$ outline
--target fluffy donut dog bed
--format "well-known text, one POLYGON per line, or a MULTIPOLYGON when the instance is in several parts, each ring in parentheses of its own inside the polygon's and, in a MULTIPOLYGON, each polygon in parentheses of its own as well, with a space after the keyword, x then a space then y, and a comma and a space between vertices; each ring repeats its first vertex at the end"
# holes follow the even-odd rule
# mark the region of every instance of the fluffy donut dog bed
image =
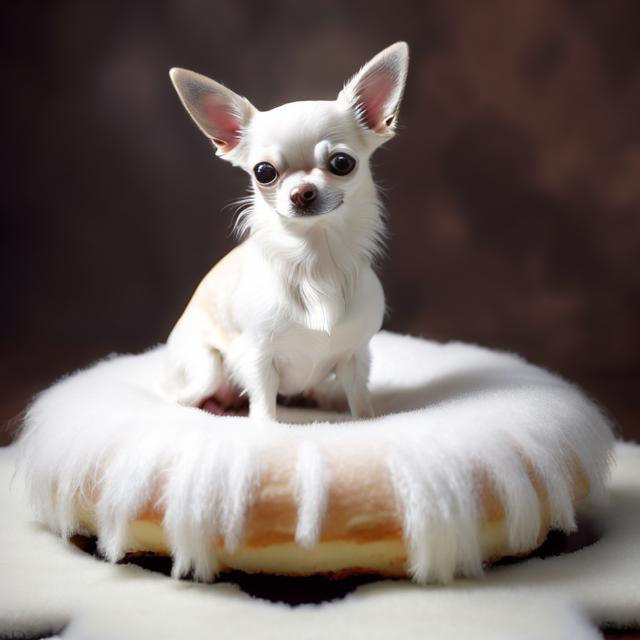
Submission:
POLYGON ((373 338, 371 386, 377 418, 355 421, 346 416, 305 409, 279 408, 280 424, 255 425, 246 417, 215 416, 171 403, 162 396, 161 381, 164 346, 137 356, 115 356, 68 377, 41 394, 28 411, 20 446, 20 467, 39 518, 66 538, 76 533, 97 534, 99 550, 113 562, 130 553, 151 552, 173 555, 173 573, 208 580, 227 568, 290 575, 371 573, 409 577, 418 582, 447 581, 456 575, 479 575, 485 562, 535 549, 552 529, 575 530, 575 505, 584 498, 602 498, 613 440, 609 425, 600 411, 571 384, 514 356, 464 344, 443 344, 382 332, 373 338))

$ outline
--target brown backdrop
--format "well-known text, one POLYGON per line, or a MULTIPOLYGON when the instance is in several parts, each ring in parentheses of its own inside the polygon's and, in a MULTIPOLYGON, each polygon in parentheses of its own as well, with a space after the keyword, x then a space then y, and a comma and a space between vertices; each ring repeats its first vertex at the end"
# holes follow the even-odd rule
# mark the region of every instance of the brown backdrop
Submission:
POLYGON ((386 328, 446 340, 466 340, 514 351, 577 380, 609 407, 630 437, 640 423, 640 267, 640 2, 531 0, 389 2, 330 0, 320 3, 181 0, 118 3, 78 1, 4 3, 2 7, 3 157, 1 287, 3 418, 18 412, 29 395, 59 374, 110 351, 139 350, 164 339, 201 275, 232 246, 230 200, 243 194, 247 178, 217 158, 183 111, 166 75, 171 66, 190 67, 224 82, 264 109, 295 99, 332 98, 350 73, 378 50, 399 38, 410 42, 412 59, 399 136, 375 157, 376 173, 385 189, 391 237, 388 259, 380 266, 391 310, 386 328))

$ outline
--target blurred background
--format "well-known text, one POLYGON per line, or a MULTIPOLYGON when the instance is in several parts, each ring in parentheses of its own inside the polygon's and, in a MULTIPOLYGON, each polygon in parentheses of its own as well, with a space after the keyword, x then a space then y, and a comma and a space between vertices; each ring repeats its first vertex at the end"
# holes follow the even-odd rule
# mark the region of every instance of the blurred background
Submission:
POLYGON ((223 207, 246 192, 247 176, 220 160, 181 107, 167 76, 170 66, 190 67, 225 83, 264 110, 296 99, 332 99, 348 76, 377 51, 400 38, 410 42, 412 60, 398 136, 375 156, 375 172, 385 193, 390 233, 389 256, 379 267, 391 310, 385 328, 441 340, 465 340, 518 353, 579 383, 611 412, 627 438, 640 438, 640 3, 635 1, 545 0, 427 0, 408 2, 327 0, 323 2, 174 0, 138 2, 46 1, 3 2, 1 34, 3 102, 0 276, 2 296, 0 373, 2 422, 19 413, 32 394, 63 374, 110 352, 138 351, 164 340, 202 275, 236 243, 231 233, 233 210, 223 207))

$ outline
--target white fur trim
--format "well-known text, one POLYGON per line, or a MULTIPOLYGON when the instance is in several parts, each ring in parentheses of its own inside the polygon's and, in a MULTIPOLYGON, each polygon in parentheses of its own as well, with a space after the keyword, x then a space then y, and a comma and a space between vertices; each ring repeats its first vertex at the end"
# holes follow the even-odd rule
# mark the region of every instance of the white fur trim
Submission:
POLYGON ((352 422, 348 417, 301 410, 279 409, 280 419, 294 424, 319 420, 314 425, 256 424, 246 418, 212 416, 193 408, 179 406, 164 398, 161 391, 164 346, 138 356, 116 356, 68 377, 41 394, 28 411, 21 449, 21 468, 39 518, 66 537, 80 528, 72 506, 88 474, 95 474, 98 490, 97 514, 101 549, 111 561, 121 558, 127 547, 126 525, 151 497, 162 502, 178 576, 192 569, 198 577, 209 579, 218 569, 209 549, 212 533, 221 532, 230 551, 242 542, 245 513, 260 475, 261 456, 283 450, 298 449, 298 484, 299 518, 295 540, 304 547, 316 543, 325 507, 329 472, 322 452, 344 455, 344 460, 372 445, 386 452, 391 477, 404 512, 404 530, 410 552, 410 573, 417 582, 448 581, 455 575, 476 575, 482 571, 476 532, 481 518, 470 469, 478 465, 487 469, 505 505, 510 540, 516 550, 534 547, 539 525, 537 498, 519 455, 524 452, 548 489, 552 524, 568 532, 575 527, 568 462, 576 459, 588 475, 593 497, 602 497, 613 438, 604 415, 573 385, 514 356, 464 344, 442 344, 381 332, 372 341, 371 387, 377 418, 352 422), (159 496, 157 478, 168 480, 159 496), (343 422, 331 425, 327 418, 343 422))
POLYGON ((317 544, 327 503, 328 489, 330 478, 326 460, 317 444, 309 442, 304 442, 299 446, 296 470, 296 495, 298 503, 298 519, 295 537, 296 543, 305 548, 311 548, 317 544))

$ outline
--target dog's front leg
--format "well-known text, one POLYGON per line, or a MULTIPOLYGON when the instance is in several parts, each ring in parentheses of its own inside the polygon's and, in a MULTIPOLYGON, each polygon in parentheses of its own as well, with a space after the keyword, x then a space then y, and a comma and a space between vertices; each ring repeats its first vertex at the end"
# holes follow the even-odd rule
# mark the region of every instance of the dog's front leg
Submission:
POLYGON ((370 359, 368 347, 365 347, 351 356, 337 364, 335 371, 337 380, 343 387, 352 416, 358 418, 368 418, 374 416, 370 393, 367 385, 369 373, 370 359))
POLYGON ((250 405, 249 414, 250 418, 260 421, 276 421, 276 403, 279 384, 279 377, 272 363, 270 362, 258 371, 256 371, 252 380, 247 386, 250 405))
POLYGON ((273 363, 273 357, 265 341, 248 335, 243 335, 233 343, 231 355, 236 376, 246 391, 249 397, 249 418, 260 421, 276 421, 276 403, 280 380, 273 363))

